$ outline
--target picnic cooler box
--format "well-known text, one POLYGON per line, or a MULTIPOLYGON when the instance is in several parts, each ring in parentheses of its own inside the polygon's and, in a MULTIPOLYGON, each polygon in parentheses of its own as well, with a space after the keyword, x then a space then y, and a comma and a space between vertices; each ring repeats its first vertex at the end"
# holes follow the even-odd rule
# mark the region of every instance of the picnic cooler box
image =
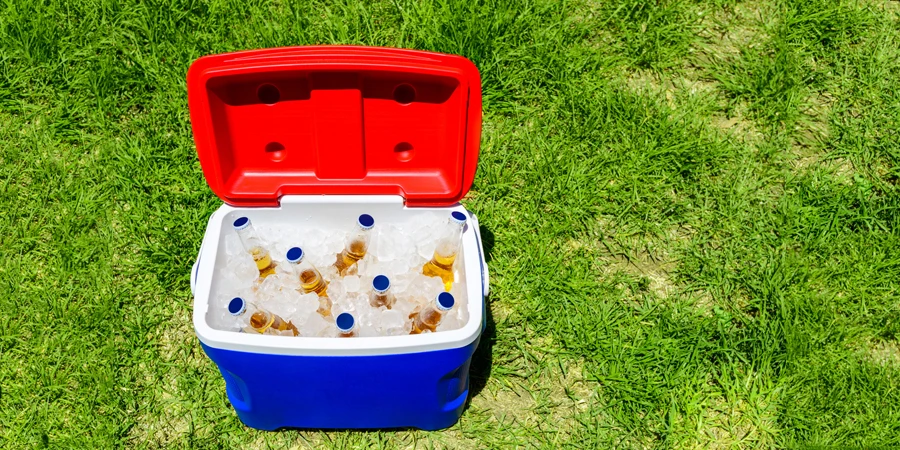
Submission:
POLYGON ((191 276, 194 327, 201 346, 223 375, 228 399, 245 425, 266 430, 282 428, 375 428, 412 427, 431 430, 448 427, 458 420, 468 395, 469 365, 484 328, 488 276, 477 219, 458 203, 474 181, 480 142, 481 118, 480 78, 476 66, 463 57, 418 51, 372 47, 324 46, 258 50, 202 57, 193 63, 187 75, 190 116, 201 167, 209 186, 225 203, 211 216, 191 276), (343 339, 271 336, 215 330, 207 323, 217 269, 225 264, 225 235, 236 217, 246 216, 258 224, 320 225, 324 228, 346 226, 362 213, 373 215, 377 223, 389 223, 426 210, 441 212, 463 211, 468 218, 457 263, 458 277, 466 295, 469 320, 461 329, 418 335, 343 339))

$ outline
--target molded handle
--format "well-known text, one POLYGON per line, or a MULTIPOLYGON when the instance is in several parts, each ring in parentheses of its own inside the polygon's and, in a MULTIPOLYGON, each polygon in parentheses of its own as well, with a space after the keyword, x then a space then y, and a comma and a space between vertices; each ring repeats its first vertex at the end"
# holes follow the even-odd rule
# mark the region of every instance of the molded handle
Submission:
POLYGON ((192 295, 195 295, 196 285, 199 268, 200 258, 203 253, 203 245, 201 241, 201 246, 198 252, 198 256, 193 264, 190 276, 190 288, 192 295))

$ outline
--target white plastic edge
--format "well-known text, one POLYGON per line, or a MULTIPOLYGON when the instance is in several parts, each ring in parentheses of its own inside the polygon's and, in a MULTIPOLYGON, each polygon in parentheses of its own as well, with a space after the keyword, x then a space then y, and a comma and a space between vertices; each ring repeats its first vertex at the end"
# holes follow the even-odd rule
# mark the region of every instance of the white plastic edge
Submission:
POLYGON ((190 290, 192 295, 196 295, 196 284, 198 271, 199 267, 200 257, 203 253, 203 246, 201 241, 201 246, 198 252, 198 256, 192 266, 190 277, 190 290))
MULTIPOLYGON (((481 277, 481 270, 486 270, 480 252, 477 225, 467 228, 463 235, 464 267, 466 273, 469 316, 468 322, 460 329, 420 335, 339 339, 298 337, 289 339, 280 336, 258 335, 217 330, 210 327, 206 321, 210 293, 223 219, 230 213, 249 208, 237 208, 224 204, 210 217, 198 257, 194 284, 193 321, 196 335, 203 344, 213 348, 257 353, 305 356, 365 356, 415 353, 460 348, 468 345, 478 338, 483 329, 484 283, 471 282, 481 277)), ((352 203, 370 204, 377 203, 403 205, 403 198, 398 196, 283 196, 280 205, 297 204, 329 204, 352 203)), ((456 210, 470 215, 461 204, 436 209, 456 210)))
MULTIPOLYGON (((196 259, 192 266, 190 277, 190 290, 192 295, 194 295, 196 290, 196 276, 198 268, 199 259, 196 259)), ((198 255, 203 252, 198 251, 198 255)))
POLYGON ((483 242, 480 232, 480 225, 476 215, 470 212, 469 215, 472 220, 474 229, 477 239, 480 259, 481 261, 482 278, 483 292, 484 297, 489 296, 489 273, 486 261, 486 255, 484 251, 483 242))

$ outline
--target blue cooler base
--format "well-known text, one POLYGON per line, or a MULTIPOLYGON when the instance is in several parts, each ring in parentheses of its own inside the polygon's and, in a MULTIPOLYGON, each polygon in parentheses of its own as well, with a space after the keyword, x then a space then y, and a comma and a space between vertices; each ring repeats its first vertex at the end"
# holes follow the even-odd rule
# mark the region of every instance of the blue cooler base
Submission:
POLYGON ((465 347, 408 354, 365 356, 304 356, 261 354, 213 348, 201 343, 205 352, 218 367, 225 380, 227 396, 242 422, 250 427, 265 430, 284 428, 382 428, 413 427, 428 430, 447 428, 459 419, 468 394, 470 363, 480 337, 465 347))

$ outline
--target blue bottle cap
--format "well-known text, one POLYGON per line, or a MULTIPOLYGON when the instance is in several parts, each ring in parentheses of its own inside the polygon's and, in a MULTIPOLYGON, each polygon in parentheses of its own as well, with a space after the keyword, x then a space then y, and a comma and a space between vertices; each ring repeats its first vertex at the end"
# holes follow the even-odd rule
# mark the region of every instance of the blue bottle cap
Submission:
POLYGON ((293 247, 287 251, 286 258, 289 263, 296 263, 300 262, 303 258, 304 254, 303 250, 299 247, 293 247))
POLYGON ((436 303, 439 309, 443 311, 450 310, 454 306, 455 300, 452 294, 446 292, 442 292, 436 296, 436 303))
POLYGON ((348 332, 353 329, 355 324, 355 320, 352 314, 344 312, 338 315, 335 322, 338 329, 343 332, 348 332))
POLYGON ((362 228, 366 230, 371 229, 374 225, 374 220, 372 216, 368 214, 363 214, 358 217, 358 225, 362 228))
POLYGON ((372 284, 375 291, 379 293, 382 293, 386 291, 390 288, 390 281, 388 277, 384 275, 377 275, 373 280, 372 284))
POLYGON ((250 226, 250 222, 249 218, 245 217, 240 217, 233 222, 233 226, 236 231, 240 231, 250 226))
POLYGON ((465 214, 459 211, 453 211, 451 214, 451 221, 457 224, 463 224, 465 223, 467 218, 465 214))
POLYGON ((243 314, 246 309, 246 302, 240 297, 235 297, 229 302, 228 306, 228 310, 231 315, 236 316, 243 314))

